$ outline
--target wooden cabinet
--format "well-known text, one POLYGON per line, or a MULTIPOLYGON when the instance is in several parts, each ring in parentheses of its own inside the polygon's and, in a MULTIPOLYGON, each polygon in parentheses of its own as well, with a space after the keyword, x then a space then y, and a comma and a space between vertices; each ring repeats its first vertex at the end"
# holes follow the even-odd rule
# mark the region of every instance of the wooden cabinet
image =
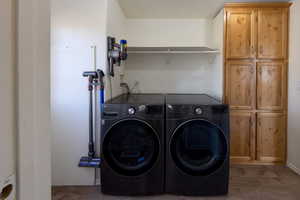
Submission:
POLYGON ((283 110, 285 106, 286 102, 286 78, 287 76, 285 64, 281 62, 259 62, 257 65, 257 109, 264 110, 283 110))
POLYGON ((283 8, 231 8, 227 9, 226 18, 227 23, 226 30, 226 59, 237 59, 254 58, 256 57, 262 59, 283 59, 287 57, 288 28, 288 8, 283 8))
POLYGON ((255 84, 256 80, 255 75, 256 71, 255 62, 239 61, 229 61, 226 66, 227 72, 227 102, 232 109, 251 109, 255 107, 255 95, 256 91, 255 84))
POLYGON ((284 8, 262 8, 258 10, 258 49, 258 58, 271 59, 281 59, 286 58, 287 54, 287 49, 288 27, 288 9, 284 8))
POLYGON ((226 52, 227 58, 251 58, 255 57, 255 53, 254 49, 256 45, 256 39, 255 35, 256 29, 255 20, 256 12, 252 9, 243 8, 245 9, 233 9, 227 11, 227 23, 228 21, 226 39, 227 43, 226 45, 227 47, 226 52))
POLYGON ((285 146, 286 142, 285 125, 285 116, 281 113, 259 113, 257 116, 257 158, 259 161, 270 162, 283 162, 285 159, 285 151, 286 147, 285 146))
POLYGON ((250 163, 252 164, 281 163, 285 162, 286 131, 287 93, 288 33, 288 15, 290 3, 230 3, 225 5, 225 54, 224 58, 225 64, 225 102, 230 105, 231 151, 231 160, 235 163, 250 163))
POLYGON ((250 161, 255 159, 255 117, 252 112, 238 111, 232 111, 230 114, 230 135, 231 133, 230 141, 231 147, 230 145, 231 159, 234 162, 241 162, 250 161))

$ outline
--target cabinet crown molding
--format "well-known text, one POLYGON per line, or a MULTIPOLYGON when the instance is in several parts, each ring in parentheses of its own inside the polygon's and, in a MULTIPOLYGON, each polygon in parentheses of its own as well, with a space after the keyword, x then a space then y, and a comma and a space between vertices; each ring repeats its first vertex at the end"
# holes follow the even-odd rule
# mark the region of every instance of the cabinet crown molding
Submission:
POLYGON ((226 3, 224 4, 224 8, 289 8, 292 4, 292 2, 254 2, 250 3, 250 2, 248 3, 226 3))

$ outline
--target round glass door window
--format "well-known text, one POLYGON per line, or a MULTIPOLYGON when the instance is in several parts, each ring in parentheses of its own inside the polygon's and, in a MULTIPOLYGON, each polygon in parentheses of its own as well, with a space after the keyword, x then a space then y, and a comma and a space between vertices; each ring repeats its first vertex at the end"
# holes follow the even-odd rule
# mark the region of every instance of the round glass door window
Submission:
POLYGON ((104 157, 108 164, 113 170, 122 175, 129 176, 137 176, 145 173, 152 168, 156 161, 158 157, 160 145, 159 139, 157 134, 151 126, 145 122, 138 120, 123 120, 113 125, 107 132, 103 142, 103 151, 104 157))
POLYGON ((175 131, 172 136, 170 143, 170 147, 171 155, 177 167, 186 173, 195 176, 203 176, 208 175, 214 172, 221 167, 225 160, 228 152, 227 141, 225 136, 223 132, 215 125, 207 121, 203 120, 191 120, 180 125, 175 131))

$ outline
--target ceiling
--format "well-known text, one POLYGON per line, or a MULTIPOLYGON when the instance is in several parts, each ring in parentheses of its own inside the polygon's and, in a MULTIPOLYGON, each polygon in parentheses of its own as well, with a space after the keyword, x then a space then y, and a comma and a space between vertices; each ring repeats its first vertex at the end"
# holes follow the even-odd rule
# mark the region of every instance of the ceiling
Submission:
POLYGON ((290 1, 288 0, 229 0, 118 0, 121 7, 126 17, 131 18, 192 18, 213 18, 223 6, 224 2, 250 2, 248 1, 255 2, 267 2, 290 1))

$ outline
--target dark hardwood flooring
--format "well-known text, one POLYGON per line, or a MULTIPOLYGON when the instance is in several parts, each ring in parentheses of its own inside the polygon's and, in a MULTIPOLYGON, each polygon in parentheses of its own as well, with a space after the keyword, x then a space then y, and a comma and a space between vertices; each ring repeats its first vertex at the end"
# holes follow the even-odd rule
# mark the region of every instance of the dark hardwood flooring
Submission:
POLYGON ((229 193, 227 196, 213 197, 190 197, 167 195, 143 197, 123 197, 103 195, 100 191, 100 187, 75 186, 53 187, 52 196, 52 200, 140 200, 138 199, 147 200, 191 200, 195 199, 200 200, 300 200, 300 176, 295 173, 286 167, 280 166, 231 166, 230 185, 229 193))

